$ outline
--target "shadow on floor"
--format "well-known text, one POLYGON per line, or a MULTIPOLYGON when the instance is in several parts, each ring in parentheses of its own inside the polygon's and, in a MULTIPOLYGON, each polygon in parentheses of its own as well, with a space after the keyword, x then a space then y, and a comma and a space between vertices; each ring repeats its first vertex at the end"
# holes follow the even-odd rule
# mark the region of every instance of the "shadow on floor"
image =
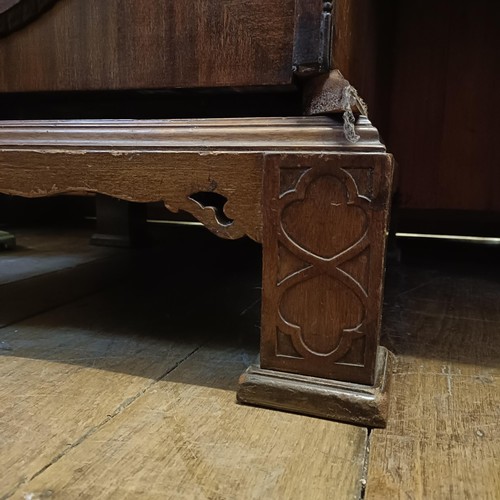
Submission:
MULTIPOLYGON (((203 348, 206 357, 234 374, 234 385, 228 387, 228 382, 199 376, 186 370, 169 373, 169 380, 186 383, 232 389, 236 387, 237 377, 258 355, 260 311, 261 277, 260 246, 248 240, 230 241, 220 240, 203 229, 174 228, 168 232, 168 242, 154 248, 136 252, 132 264, 114 286, 0 329, 0 355, 74 364, 157 379, 161 365, 172 346, 185 346, 189 353, 203 348)), ((388 262, 382 343, 398 354, 438 358, 446 362, 482 363, 496 367, 500 360, 500 284, 497 260, 499 248, 451 243, 407 241, 402 243, 402 262, 388 262), (470 335, 475 339, 471 349, 470 335)))

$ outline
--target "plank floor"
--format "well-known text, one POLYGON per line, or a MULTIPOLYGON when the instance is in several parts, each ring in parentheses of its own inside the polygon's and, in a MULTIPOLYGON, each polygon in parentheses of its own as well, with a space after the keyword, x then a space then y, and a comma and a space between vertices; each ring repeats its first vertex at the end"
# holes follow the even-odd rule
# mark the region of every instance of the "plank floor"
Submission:
POLYGON ((22 250, 0 256, 0 498, 39 500, 43 498, 252 499, 470 498, 479 499, 500 498, 499 465, 500 279, 489 263, 496 249, 466 248, 464 256, 449 259, 449 251, 429 246, 403 248, 404 264, 390 264, 385 310, 384 342, 397 356, 398 362, 394 376, 390 422, 386 430, 372 430, 323 420, 239 405, 234 401, 238 375, 257 357, 260 284, 259 247, 247 241, 225 242, 198 228, 169 228, 169 244, 139 252, 88 247, 88 231, 21 231, 17 234, 22 250))
POLYGON ((500 267, 498 263, 500 247, 438 243, 419 243, 406 250, 406 265, 390 268, 386 297, 384 343, 397 355, 398 365, 394 378, 389 423, 386 429, 371 431, 366 499, 500 499, 500 267))

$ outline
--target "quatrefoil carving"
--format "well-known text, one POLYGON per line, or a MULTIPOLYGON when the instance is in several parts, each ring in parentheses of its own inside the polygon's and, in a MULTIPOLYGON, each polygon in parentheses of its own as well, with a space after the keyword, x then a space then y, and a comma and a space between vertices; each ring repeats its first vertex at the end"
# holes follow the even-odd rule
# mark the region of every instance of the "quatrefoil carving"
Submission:
POLYGON ((365 318, 367 298, 366 285, 338 266, 354 259, 369 246, 368 230, 370 219, 369 200, 358 195, 356 185, 352 177, 341 169, 326 171, 319 169, 309 169, 300 178, 296 186, 282 194, 279 201, 280 211, 279 245, 288 249, 283 254, 303 263, 299 269, 291 272, 277 283, 281 297, 278 315, 278 329, 283 333, 290 336, 294 348, 301 357, 329 357, 334 361, 343 357, 349 350, 353 339, 363 336, 363 322, 365 318))

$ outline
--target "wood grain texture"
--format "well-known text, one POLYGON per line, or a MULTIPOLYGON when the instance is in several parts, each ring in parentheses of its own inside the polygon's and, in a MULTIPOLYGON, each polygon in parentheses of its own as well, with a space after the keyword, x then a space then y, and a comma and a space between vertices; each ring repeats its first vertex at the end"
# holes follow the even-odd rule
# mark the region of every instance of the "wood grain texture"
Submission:
POLYGON ((184 210, 190 213, 221 237, 238 238, 246 234, 256 240, 260 240, 260 209, 261 155, 251 154, 238 155, 211 153, 191 153, 119 151, 90 152, 82 151, 55 150, 51 151, 25 152, 1 151, 0 192, 31 197, 49 196, 61 193, 80 191, 95 192, 129 201, 142 202, 164 201, 170 211, 184 210), (214 208, 209 203, 204 206, 189 196, 198 192, 217 193, 228 200, 223 207, 214 208), (217 218, 220 212, 234 222, 227 223, 217 218))
POLYGON ((144 495, 150 498, 237 498, 331 498, 332 490, 340 498, 358 498, 361 491, 361 478, 367 433, 366 429, 243 406, 235 405, 233 383, 242 368, 247 351, 228 347, 215 349, 209 346, 201 349, 117 416, 19 491, 25 494, 52 491, 54 495, 89 498, 136 498, 144 495))
MULTIPOLYGON (((426 498, 430 499, 457 498, 473 498, 496 499, 500 490, 500 483, 498 479, 498 450, 500 443, 498 427, 498 368, 481 366, 485 359, 478 359, 477 365, 441 360, 427 360, 420 358, 407 356, 399 362, 398 372, 394 375, 392 396, 393 400, 388 419, 389 424, 385 431, 375 430, 372 436, 367 495, 367 499, 404 498, 426 498)), ((479 328, 476 323, 460 321, 462 331, 468 336, 479 328)), ((481 335, 492 335, 498 331, 498 322, 494 327, 485 325, 480 327, 481 335)), ((457 322, 447 321, 442 328, 459 329, 457 322)), ((422 328, 422 318, 414 315, 417 328, 422 328)))
POLYGON ((345 139, 341 120, 328 117, 311 117, 286 117, 191 119, 153 120, 4 120, 0 121, 0 148, 17 150, 78 148, 96 150, 123 149, 163 151, 235 151, 239 152, 256 151, 351 151, 355 152, 370 151, 385 152, 385 147, 380 142, 377 130, 366 117, 359 117, 355 127, 362 140, 354 145, 345 139))
MULTIPOLYGON (((467 211, 480 217, 481 210, 499 213, 500 206, 496 188, 500 183, 498 165, 500 161, 498 149, 490 146, 500 131, 495 112, 486 112, 483 99, 487 99, 489 110, 500 109, 499 95, 496 91, 500 76, 500 63, 495 49, 499 44, 500 4, 486 0, 475 2, 446 0, 438 4, 382 0, 375 2, 368 0, 336 0, 333 54, 334 64, 359 92, 368 105, 370 118, 380 132, 388 148, 396 157, 400 166, 399 201, 402 208, 418 211, 421 220, 428 225, 436 224, 434 210, 467 211)), ((435 231, 449 235, 451 226, 444 219, 435 231)), ((495 231, 495 225, 491 223, 488 230, 495 231)))
POLYGON ((1 495, 9 497, 22 485, 120 412, 151 385, 200 345, 194 340, 165 340, 144 335, 151 323, 145 319, 154 307, 134 296, 135 306, 123 307, 124 294, 115 290, 106 296, 102 295, 30 319, 1 330, 3 346, 8 345, 10 349, 1 351, 0 373, 2 380, 0 423, 2 428, 2 437, 0 458, 2 474, 1 495))
MULTIPOLYGON (((125 200, 140 202, 163 201, 168 209, 188 211, 217 235, 234 239, 246 235, 260 242, 264 228, 264 293, 261 365, 263 369, 273 369, 360 384, 373 385, 376 373, 388 207, 392 178, 392 160, 366 118, 360 120, 360 140, 353 145, 345 138, 343 126, 332 118, 309 118, 145 121, 5 122, 0 128, 0 192, 31 197, 39 197, 71 192, 94 192, 125 200)), ((312 384, 318 391, 318 401, 322 400, 320 384, 312 384)), ((360 396, 361 403, 372 406, 371 401, 360 396)))
POLYGON ((58 3, 48 12, 33 23, 0 41, 0 68, 5 69, 0 74, 0 92, 59 90, 135 89, 269 85, 290 85, 292 77, 295 0, 255 0, 251 2, 232 0, 198 0, 187 2, 183 0, 146 0, 139 2, 132 0, 65 0, 58 3))
MULTIPOLYGON (((500 133, 500 127, 494 110, 500 109, 500 96, 497 90, 500 84, 500 59, 496 50, 500 43, 500 3, 486 0, 474 2, 447 0, 436 4, 429 16, 429 2, 399 2, 393 27, 393 55, 390 87, 392 91, 388 116, 390 121, 383 135, 388 146, 398 159, 400 166, 400 203, 402 208, 417 210, 437 210, 492 211, 499 212, 500 158, 499 148, 492 146, 500 133)), ((422 218, 434 218, 432 213, 421 212, 422 218)), ((440 232, 448 232, 448 225, 443 221, 440 232)))
POLYGON ((239 380, 238 401, 249 404, 282 410, 370 427, 385 427, 388 413, 390 384, 392 378, 393 356, 383 347, 379 346, 373 386, 363 385, 276 371, 263 369, 257 365, 251 366, 243 373, 239 380))
POLYGON ((192 214, 218 235, 227 238, 237 238, 246 234, 256 241, 261 241, 262 226, 261 199, 264 154, 269 151, 343 151, 347 152, 384 151, 375 128, 366 119, 360 120, 357 130, 362 139, 354 146, 345 139, 342 126, 335 120, 324 117, 188 120, 143 120, 49 121, 27 122, 5 121, 0 126, 0 192, 31 197, 49 196, 60 193, 80 191, 97 192, 126 200, 139 202, 164 201, 171 211, 183 210, 192 214), (190 197, 199 192, 223 196, 215 204, 190 197))
POLYGON ((427 265, 400 266, 393 271, 399 293, 390 297, 385 316, 385 343, 398 357, 398 365, 393 382, 392 403, 386 430, 374 430, 371 436, 366 499, 399 499, 418 498, 433 499, 478 498, 492 500, 499 498, 498 452, 500 445, 499 411, 500 407, 500 347, 498 333, 500 329, 500 291, 497 271, 488 264, 496 261, 493 251, 484 261, 472 259, 480 253, 472 247, 466 249, 468 257, 450 271, 450 259, 436 253, 426 255, 427 246, 420 251, 420 259, 434 255, 427 265))
POLYGON ((391 107, 391 96, 392 56, 394 49, 392 38, 394 27, 394 19, 398 10, 400 2, 392 0, 378 0, 374 2, 370 0, 335 0, 334 29, 332 51, 333 66, 340 71, 343 75, 357 90, 368 106, 370 119, 374 122, 385 139, 387 128, 388 111, 391 107))
POLYGON ((381 309, 386 235, 392 176, 392 158, 388 154, 346 155, 269 157, 264 182, 263 300, 261 350, 261 368, 280 370, 371 385, 374 380, 378 341, 380 333, 381 309))

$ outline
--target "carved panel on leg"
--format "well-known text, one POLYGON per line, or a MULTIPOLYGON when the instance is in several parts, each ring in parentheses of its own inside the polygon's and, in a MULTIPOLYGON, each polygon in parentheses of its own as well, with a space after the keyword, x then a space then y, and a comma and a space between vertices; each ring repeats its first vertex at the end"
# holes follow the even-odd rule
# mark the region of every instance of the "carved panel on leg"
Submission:
POLYGON ((393 158, 389 155, 332 154, 328 155, 305 155, 269 156, 266 162, 263 197, 264 215, 264 253, 261 367, 312 376, 368 384, 374 381, 380 325, 385 242, 393 158))

